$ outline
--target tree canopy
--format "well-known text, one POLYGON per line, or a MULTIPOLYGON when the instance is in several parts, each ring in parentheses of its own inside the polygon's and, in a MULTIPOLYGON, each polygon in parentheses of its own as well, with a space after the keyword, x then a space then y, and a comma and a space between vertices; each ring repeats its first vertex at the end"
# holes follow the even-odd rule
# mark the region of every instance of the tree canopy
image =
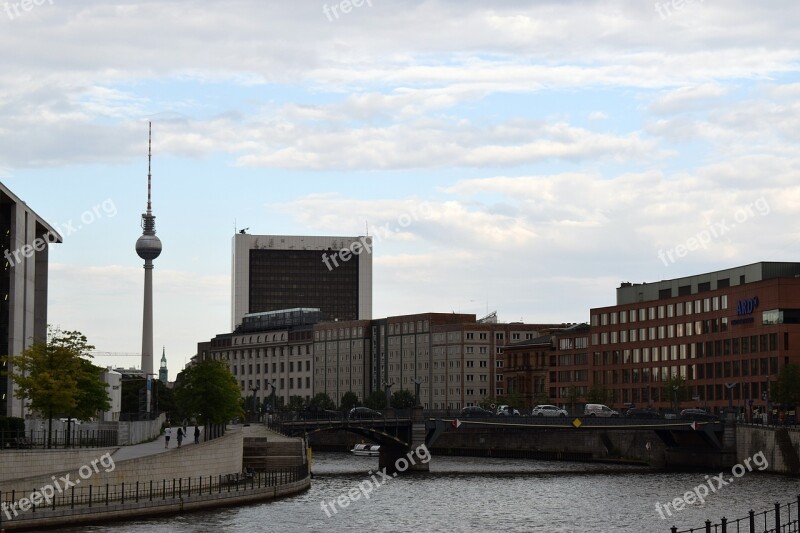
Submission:
POLYGON ((206 360, 188 368, 182 372, 175 389, 176 403, 182 411, 197 418, 201 424, 221 424, 238 417, 242 417, 244 413, 241 406, 239 385, 226 364, 220 361, 206 360))
POLYGON ((98 411, 110 409, 110 402, 106 389, 107 385, 101 378, 102 369, 92 364, 89 359, 94 346, 88 344, 87 338, 78 331, 63 331, 51 327, 48 331, 48 343, 37 342, 18 356, 7 356, 3 358, 8 364, 10 378, 17 385, 17 395, 27 400, 29 408, 49 420, 51 429, 53 417, 62 416, 81 419, 89 419, 95 416, 98 411))
POLYGON ((344 393, 341 399, 340 403, 340 407, 342 411, 348 411, 354 407, 360 406, 360 403, 358 397, 354 392, 350 391, 344 393))
POLYGON ((315 395, 309 402, 308 408, 313 411, 334 410, 335 408, 335 404, 328 394, 321 392, 315 395))
POLYGON ((414 407, 415 403, 415 397, 413 393, 406 389, 402 389, 397 391, 392 395, 391 400, 391 407, 398 409, 410 409, 414 407))
POLYGON ((386 395, 384 391, 377 390, 370 393, 365 400, 364 403, 365 406, 371 409, 378 410, 382 410, 386 408, 386 395))
POLYGON ((782 368, 775 383, 773 397, 774 401, 789 407, 795 407, 800 405, 800 365, 790 364, 782 368))

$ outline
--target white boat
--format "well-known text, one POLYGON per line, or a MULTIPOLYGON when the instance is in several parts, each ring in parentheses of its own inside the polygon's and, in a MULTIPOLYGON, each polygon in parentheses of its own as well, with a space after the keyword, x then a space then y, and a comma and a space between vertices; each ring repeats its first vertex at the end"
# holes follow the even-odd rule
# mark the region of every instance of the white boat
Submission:
POLYGON ((380 456, 380 445, 374 444, 356 444, 351 451, 354 455, 359 456, 380 456))

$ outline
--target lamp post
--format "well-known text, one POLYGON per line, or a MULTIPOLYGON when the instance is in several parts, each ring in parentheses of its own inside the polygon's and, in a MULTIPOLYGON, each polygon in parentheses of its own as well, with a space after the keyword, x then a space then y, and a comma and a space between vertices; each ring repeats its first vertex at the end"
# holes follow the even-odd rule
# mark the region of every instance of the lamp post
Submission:
POLYGON ((392 407, 391 406, 391 387, 395 384, 394 382, 390 383, 384 381, 385 392, 386 396, 386 408, 392 407))
POLYGON ((260 389, 260 384, 257 380, 254 387, 251 386, 250 389, 253 395, 253 412, 257 422, 258 419, 258 410, 257 408, 258 404, 256 394, 260 389))
POLYGON ((277 379, 273 379, 269 384, 271 387, 271 397, 270 410, 272 411, 272 415, 274 416, 275 410, 275 403, 276 383, 277 379))

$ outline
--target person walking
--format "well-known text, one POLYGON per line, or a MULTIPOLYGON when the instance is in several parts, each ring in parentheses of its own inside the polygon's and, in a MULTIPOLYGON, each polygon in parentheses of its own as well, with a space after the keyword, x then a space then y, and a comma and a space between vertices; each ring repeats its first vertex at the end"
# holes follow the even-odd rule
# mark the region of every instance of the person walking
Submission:
POLYGON ((182 441, 184 436, 184 432, 182 427, 179 427, 177 431, 177 447, 180 448, 182 444, 182 441))
POLYGON ((171 435, 171 429, 172 428, 168 427, 165 430, 165 449, 169 448, 169 443, 171 435))
POLYGON ((194 431, 194 442, 195 444, 199 444, 200 430, 198 425, 196 425, 194 431))

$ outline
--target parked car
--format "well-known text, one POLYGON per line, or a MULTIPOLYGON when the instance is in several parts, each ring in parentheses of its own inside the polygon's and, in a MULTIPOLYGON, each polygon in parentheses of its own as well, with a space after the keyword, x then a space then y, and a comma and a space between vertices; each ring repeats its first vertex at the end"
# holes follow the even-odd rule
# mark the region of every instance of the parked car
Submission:
POLYGON ((594 417, 618 417, 620 413, 602 404, 587 404, 585 407, 584 414, 585 416, 594 417))
POLYGON ((661 419, 662 417, 658 412, 652 409, 642 408, 631 408, 626 411, 624 416, 627 418, 650 419, 661 419))
POLYGON ((520 416, 520 411, 507 405, 499 405, 497 407, 496 414, 500 416, 520 416))
POLYGON ((679 418, 683 420, 706 421, 711 421, 715 422, 720 420, 718 417, 701 409, 684 409, 679 413, 679 418))
POLYGON ((381 412, 365 407, 354 407, 349 411, 348 418, 351 419, 364 419, 383 418, 383 414, 381 412))
POLYGON ((459 416, 462 418, 487 418, 495 416, 493 412, 489 410, 482 408, 478 406, 469 406, 462 409, 459 416))
POLYGON ((565 409, 552 405, 537 405, 532 409, 531 416, 548 417, 565 417, 569 414, 565 409))

